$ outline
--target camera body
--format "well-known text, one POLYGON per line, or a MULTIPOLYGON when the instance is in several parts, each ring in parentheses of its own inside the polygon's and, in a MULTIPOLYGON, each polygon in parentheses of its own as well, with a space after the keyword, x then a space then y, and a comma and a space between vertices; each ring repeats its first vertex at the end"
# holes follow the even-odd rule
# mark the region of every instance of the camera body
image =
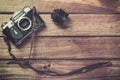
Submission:
POLYGON ((35 24, 36 22, 37 26, 33 27, 32 23, 33 17, 33 13, 31 8, 27 6, 28 7, 25 7, 21 10, 17 12, 15 12, 13 16, 10 18, 9 22, 3 23, 2 26, 3 31, 2 31, 4 36, 8 38, 13 44, 17 46, 21 44, 32 32, 38 30, 38 29, 42 29, 44 25, 44 22, 36 11, 34 14, 35 24))

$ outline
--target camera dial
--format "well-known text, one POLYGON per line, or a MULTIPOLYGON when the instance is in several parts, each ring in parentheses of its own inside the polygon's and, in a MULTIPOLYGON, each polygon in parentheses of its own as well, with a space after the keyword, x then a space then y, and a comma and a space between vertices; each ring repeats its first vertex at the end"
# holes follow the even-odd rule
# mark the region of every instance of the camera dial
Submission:
POLYGON ((18 22, 18 26, 21 30, 25 31, 30 29, 32 25, 32 24, 31 20, 27 17, 22 17, 20 18, 19 18, 18 22))

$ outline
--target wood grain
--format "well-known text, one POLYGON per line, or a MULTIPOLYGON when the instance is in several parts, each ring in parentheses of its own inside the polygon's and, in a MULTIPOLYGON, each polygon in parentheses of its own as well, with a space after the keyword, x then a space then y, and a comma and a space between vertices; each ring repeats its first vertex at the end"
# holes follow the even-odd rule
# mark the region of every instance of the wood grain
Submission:
MULTIPOLYGON (((65 27, 66 27, 65 29, 59 28, 61 27, 53 23, 51 19, 50 14, 42 14, 40 15, 45 22, 46 26, 41 32, 39 32, 37 36, 120 36, 120 26, 119 28, 120 22, 120 15, 118 14, 119 15, 111 14, 107 15, 103 14, 99 15, 100 14, 88 14, 90 15, 86 14, 70 14, 69 19, 70 17, 70 20, 66 22, 65 27)), ((2 24, 4 22, 8 21, 9 19, 12 15, 0 15, 0 24, 2 24)), ((0 29, 0 37, 1 35, 1 27, 0 29)))
MULTIPOLYGON (((34 54, 31 56, 34 58, 66 58, 64 59, 69 58, 75 59, 84 58, 120 58, 120 54, 119 56, 120 50, 120 37, 36 37, 36 39, 34 47, 34 54)), ((27 58, 29 54, 30 46, 30 41, 27 41, 27 43, 19 49, 18 49, 13 46, 11 47, 13 48, 12 52, 18 57, 22 57, 27 58)), ((7 51, 7 47, 4 42, 2 38, 0 38, 0 58, 9 58, 8 52, 7 51)))
MULTIPOLYGON (((120 61, 112 60, 114 61, 111 61, 113 65, 114 66, 108 67, 104 67, 96 69, 90 72, 84 74, 80 74, 71 76, 60 76, 62 77, 56 76, 51 76, 41 75, 38 73, 37 73, 30 69, 27 69, 21 68, 17 65, 7 65, 5 64, 9 61, 4 61, 0 62, 0 78, 2 79, 6 79, 4 80, 8 79, 11 80, 15 79, 19 80, 18 79, 26 80, 31 79, 38 80, 36 79, 45 80, 51 80, 55 79, 59 80, 63 79, 62 80, 89 80, 87 79, 92 80, 119 80, 120 72, 120 61)), ((78 60, 74 60, 76 61, 71 60, 65 61, 67 60, 46 60, 48 61, 44 60, 33 60, 32 62, 32 66, 39 70, 39 69, 42 70, 50 70, 63 73, 66 72, 68 72, 79 68, 82 67, 92 64, 100 62, 106 62, 106 60, 82 60, 84 61, 78 60), (51 66, 44 68, 44 66, 46 66, 49 65, 51 66), (73 65, 75 66, 70 66, 73 65)))
MULTIPOLYGON (((18 65, 16 64, 10 65, 6 64, 10 59, 5 42, 3 41, 2 30, 0 27, 0 80, 120 80, 120 25, 120 0, 65 0, 11 0, 0 0, 0 24, 9 20, 13 13, 14 12, 21 9, 25 6, 29 6, 32 8, 34 5, 40 13, 40 15, 45 22, 46 24, 46 28, 45 28, 40 32, 36 35, 34 49, 33 47, 34 53, 32 54, 32 58, 31 60, 32 66, 39 70, 50 70, 62 73, 72 71, 79 68, 92 64, 100 62, 106 62, 110 61, 113 65, 109 67, 103 67, 84 74, 81 74, 69 76, 48 76, 40 74, 30 69, 26 68, 22 68, 18 65), (62 29, 59 25, 54 24, 51 19, 50 14, 55 8, 61 8, 65 10, 66 12, 70 13, 69 19, 65 24, 66 28, 62 29)), ((19 49, 12 45, 12 52, 19 58, 28 58, 30 47, 30 38, 28 38, 28 39, 20 49, 19 47, 19 49)))
POLYGON ((25 6, 36 6, 39 11, 42 12, 51 12, 56 8, 61 8, 68 12, 73 13, 116 13, 120 12, 120 1, 118 0, 71 0, 67 1, 63 0, 28 0, 30 1, 26 0, 1 0, 0 3, 0 11, 1 13, 4 12, 2 13, 7 12, 16 12, 14 11, 22 9, 25 6))

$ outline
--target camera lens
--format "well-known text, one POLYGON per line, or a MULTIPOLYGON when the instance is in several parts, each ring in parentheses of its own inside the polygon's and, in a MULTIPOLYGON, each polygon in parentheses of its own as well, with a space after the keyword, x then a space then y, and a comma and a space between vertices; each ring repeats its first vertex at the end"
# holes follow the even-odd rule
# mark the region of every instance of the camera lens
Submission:
POLYGON ((18 26, 21 30, 25 30, 23 31, 30 29, 31 25, 31 20, 29 18, 25 17, 24 17, 18 21, 18 26))

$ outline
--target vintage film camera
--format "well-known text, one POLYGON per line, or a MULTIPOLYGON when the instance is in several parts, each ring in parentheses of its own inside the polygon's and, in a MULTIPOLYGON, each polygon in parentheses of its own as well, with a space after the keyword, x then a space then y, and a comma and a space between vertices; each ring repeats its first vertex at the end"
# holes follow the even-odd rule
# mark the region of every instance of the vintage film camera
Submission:
POLYGON ((19 46, 32 32, 38 30, 38 29, 42 29, 43 26, 44 28, 44 22, 36 11, 34 14, 35 22, 37 25, 38 26, 33 27, 32 23, 33 13, 31 8, 27 6, 28 7, 25 7, 21 10, 17 12, 14 13, 13 17, 10 18, 9 22, 6 22, 2 24, 3 34, 3 35, 9 39, 14 45, 19 46))

